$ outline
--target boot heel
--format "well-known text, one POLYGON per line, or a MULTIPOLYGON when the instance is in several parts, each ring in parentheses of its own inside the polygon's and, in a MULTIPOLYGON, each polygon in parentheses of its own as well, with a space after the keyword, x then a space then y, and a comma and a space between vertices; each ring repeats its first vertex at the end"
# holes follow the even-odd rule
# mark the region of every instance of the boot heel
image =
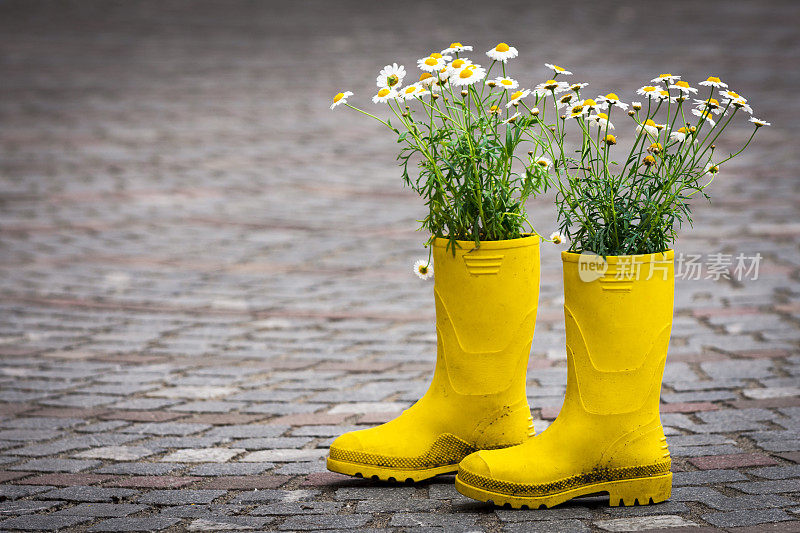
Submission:
POLYGON ((644 505, 666 501, 671 496, 672 480, 672 472, 663 475, 650 477, 616 481, 612 483, 608 488, 610 506, 625 506, 644 505))

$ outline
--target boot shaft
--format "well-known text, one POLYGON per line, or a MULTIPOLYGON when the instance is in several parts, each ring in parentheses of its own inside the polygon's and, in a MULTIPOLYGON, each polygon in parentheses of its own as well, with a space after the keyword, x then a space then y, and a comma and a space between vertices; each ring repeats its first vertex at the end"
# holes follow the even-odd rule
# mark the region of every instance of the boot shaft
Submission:
POLYGON ((674 295, 674 269, 673 254, 671 250, 664 253, 602 258, 563 252, 566 333, 568 364, 568 381, 567 402, 576 404, 587 413, 598 415, 622 415, 639 412, 644 419, 658 418, 660 391, 672 324, 674 295))
POLYGON ((437 375, 442 367, 446 369, 449 384, 456 393, 466 395, 494 395, 513 388, 524 396, 526 371, 533 336, 538 303, 540 273, 539 240, 538 235, 514 240, 482 242, 478 249, 472 242, 458 241, 459 247, 447 249, 447 239, 436 239, 433 246, 438 350, 437 375))

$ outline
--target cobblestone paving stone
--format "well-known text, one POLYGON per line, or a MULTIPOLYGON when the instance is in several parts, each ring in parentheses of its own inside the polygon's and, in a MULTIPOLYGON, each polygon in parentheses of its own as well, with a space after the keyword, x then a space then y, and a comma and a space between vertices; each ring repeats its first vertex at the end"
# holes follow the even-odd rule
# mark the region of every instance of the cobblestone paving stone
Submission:
MULTIPOLYGON (((639 2, 461 3, 454 9, 417 2, 129 2, 8 0, 0 3, 0 360, 0 530, 137 531, 311 530, 418 531, 800 531, 800 299, 800 192, 797 177, 798 106, 789 104, 798 79, 800 5, 792 1, 669 3, 668 12, 639 2), (415 223, 425 208, 400 182, 392 140, 367 120, 327 109, 332 94, 351 88, 367 103, 376 69, 388 62, 412 60, 455 39, 485 49, 503 39, 522 51, 514 67, 523 83, 543 78, 545 60, 567 65, 599 91, 629 93, 663 69, 695 80, 718 74, 753 101, 757 116, 773 121, 746 155, 725 167, 713 186, 713 205, 697 205, 694 230, 683 229, 675 248, 681 253, 763 254, 758 280, 678 280, 676 317, 663 391, 663 420, 674 457, 675 490, 664 505, 616 509, 593 497, 541 511, 509 511, 475 503, 455 492, 450 475, 412 486, 379 484, 326 473, 322 457, 336 434, 391 419, 424 392, 434 363, 433 287, 411 276, 410 263, 425 254, 415 223)), ((544 246, 540 308, 528 382, 536 429, 541 432, 558 413, 566 380, 559 249, 544 246)), ((536 226, 547 234, 554 226, 550 196, 530 203, 536 226)), ((728 149, 749 130, 736 127, 719 149, 728 149)))

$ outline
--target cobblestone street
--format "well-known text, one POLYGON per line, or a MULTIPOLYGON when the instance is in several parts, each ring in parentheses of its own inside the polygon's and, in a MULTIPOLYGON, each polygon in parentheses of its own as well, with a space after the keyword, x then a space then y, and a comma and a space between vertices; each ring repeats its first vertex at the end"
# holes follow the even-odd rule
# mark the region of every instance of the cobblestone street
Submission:
MULTIPOLYGON (((800 532, 800 195, 797 148, 800 107, 791 103, 800 84, 800 3, 790 1, 671 3, 611 3, 465 2, 451 8, 414 2, 161 2, 0 0, 0 374, 0 530, 135 531, 302 530, 548 532, 645 531, 800 532), (677 280, 675 319, 662 396, 662 418, 673 458, 674 490, 668 503, 613 509, 601 497, 581 499, 550 510, 511 511, 475 502, 455 492, 452 475, 413 485, 377 483, 326 472, 324 458, 334 436, 392 419, 426 391, 436 359, 432 285, 413 276, 412 261, 426 257, 425 235, 414 230, 426 206, 402 184, 395 158, 398 144, 373 122, 346 109, 328 110, 333 94, 350 89, 353 101, 372 112, 376 73, 385 63, 402 62, 415 78, 415 60, 456 40, 475 45, 476 57, 501 40, 517 46, 516 76, 526 87, 547 79, 544 61, 562 64, 599 93, 616 92, 627 102, 644 81, 670 70, 693 82, 715 74, 748 97, 757 117, 770 121, 747 152, 723 168, 710 190, 713 202, 694 205, 694 228, 682 227, 676 253, 702 256, 703 271, 677 280), (713 254, 761 258, 757 279, 736 279, 733 264, 714 275, 713 254)), ((543 243, 540 305, 528 376, 528 393, 537 433, 559 414, 566 381, 560 247, 543 243)), ((537 229, 545 235, 556 229, 552 194, 529 203, 537 229)), ((744 120, 731 127, 719 150, 732 150, 751 134, 744 120)))

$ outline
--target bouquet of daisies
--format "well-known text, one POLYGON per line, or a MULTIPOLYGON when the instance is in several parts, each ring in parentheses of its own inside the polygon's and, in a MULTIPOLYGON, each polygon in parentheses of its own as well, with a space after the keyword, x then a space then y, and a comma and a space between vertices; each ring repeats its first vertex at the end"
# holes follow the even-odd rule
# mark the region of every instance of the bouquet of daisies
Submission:
POLYGON ((456 42, 445 49, 417 60, 417 66, 422 71, 417 81, 404 85, 407 73, 404 67, 396 64, 384 66, 377 78, 377 92, 372 99, 374 103, 386 105, 394 117, 386 121, 348 102, 353 93, 349 91, 339 93, 334 97, 331 109, 342 105, 375 119, 396 134, 401 147, 398 157, 404 181, 425 200, 429 212, 420 224, 430 235, 429 243, 435 238, 447 238, 452 245, 457 240, 470 241, 514 239, 536 232, 527 216, 525 204, 528 198, 546 189, 549 183, 547 175, 553 159, 546 156, 546 147, 532 131, 536 122, 535 111, 523 102, 534 94, 545 98, 546 92, 522 88, 507 70, 507 62, 518 55, 517 49, 503 42, 486 52, 490 64, 483 66, 464 56, 473 49, 456 42))
MULTIPOLYGON (((706 190, 723 165, 746 149, 758 130, 770 123, 748 116, 754 128, 741 149, 723 156, 717 155, 715 142, 738 114, 752 115, 752 109, 746 98, 731 90, 718 77, 711 77, 694 87, 676 75, 662 74, 636 92, 645 102, 623 103, 615 92, 591 98, 585 96, 587 84, 549 80, 535 87, 546 92, 538 93, 536 102, 543 110, 534 117, 532 135, 543 141, 548 156, 554 161, 553 170, 547 177, 557 190, 560 233, 554 234, 554 240, 569 239, 572 252, 590 251, 602 255, 627 255, 663 252, 671 247, 678 227, 685 221, 691 224, 691 200, 698 195, 708 198, 706 190), (614 152, 618 140, 614 121, 630 121, 629 152, 617 161, 614 152), (569 150, 566 138, 569 129, 578 132, 580 144, 569 150)), ((572 73, 556 68, 557 76, 572 73)))

